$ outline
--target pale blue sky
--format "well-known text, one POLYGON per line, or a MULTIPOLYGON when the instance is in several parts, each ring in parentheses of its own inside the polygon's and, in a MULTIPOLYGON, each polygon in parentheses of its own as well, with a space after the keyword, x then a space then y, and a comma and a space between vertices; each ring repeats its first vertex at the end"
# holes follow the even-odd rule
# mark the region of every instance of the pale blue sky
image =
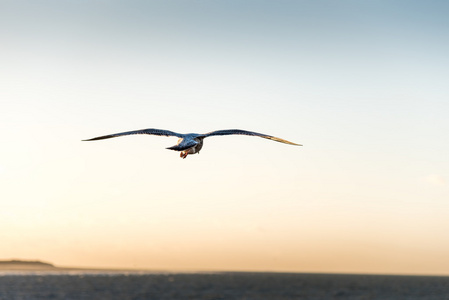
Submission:
POLYGON ((59 264, 71 265, 181 269, 230 269, 357 272, 449 273, 449 262, 442 261, 449 249, 448 229, 449 131, 449 37, 448 2, 442 1, 103 1, 0 1, 0 86, 2 146, 0 150, 0 233, 2 244, 0 258, 12 257, 46 259, 59 264), (150 127, 183 132, 206 132, 217 129, 238 128, 262 132, 304 144, 301 149, 251 137, 217 137, 206 140, 202 153, 182 161, 175 152, 163 149, 174 144, 176 139, 142 136, 87 143, 79 140, 100 135, 150 127))

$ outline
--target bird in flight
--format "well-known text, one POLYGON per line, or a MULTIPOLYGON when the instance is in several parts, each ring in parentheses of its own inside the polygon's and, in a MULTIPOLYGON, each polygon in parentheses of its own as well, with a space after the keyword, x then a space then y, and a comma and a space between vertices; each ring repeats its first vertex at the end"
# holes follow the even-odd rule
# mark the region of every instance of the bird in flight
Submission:
POLYGON ((256 136, 291 145, 302 146, 301 144, 297 144, 283 139, 268 135, 259 133, 237 129, 218 130, 203 134, 194 133, 182 134, 171 131, 158 129, 148 128, 150 129, 146 129, 124 132, 91 138, 83 141, 92 141, 112 138, 121 136, 139 134, 143 134, 163 136, 174 136, 179 138, 177 144, 171 147, 165 148, 176 151, 180 151, 180 157, 184 159, 189 155, 198 153, 202 148, 204 138, 212 136, 239 135, 256 136))

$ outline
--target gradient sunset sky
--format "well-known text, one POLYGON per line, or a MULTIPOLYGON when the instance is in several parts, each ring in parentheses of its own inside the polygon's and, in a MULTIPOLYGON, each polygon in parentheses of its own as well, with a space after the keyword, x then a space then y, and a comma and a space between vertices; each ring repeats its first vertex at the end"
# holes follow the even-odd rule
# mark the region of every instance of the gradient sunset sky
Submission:
POLYGON ((426 274, 449 274, 449 1, 336 1, 192 0, 148 1, 80 0, 16 1, 0 0, 0 259, 38 259, 64 266, 134 268, 161 270, 228 270, 426 274), (129 136, 94 142, 80 142, 96 136, 145 128, 158 128, 181 132, 207 132, 219 129, 240 128, 277 136, 305 146, 296 147, 254 137, 231 136, 207 138, 201 153, 181 160, 178 153, 163 148, 175 145, 177 138, 149 136, 129 136))

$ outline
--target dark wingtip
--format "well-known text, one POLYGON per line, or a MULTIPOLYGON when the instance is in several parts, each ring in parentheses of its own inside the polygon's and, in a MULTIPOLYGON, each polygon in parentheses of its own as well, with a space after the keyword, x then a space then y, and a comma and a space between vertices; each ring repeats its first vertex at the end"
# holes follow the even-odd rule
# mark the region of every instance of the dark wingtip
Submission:
POLYGON ((115 135, 105 135, 107 136, 102 136, 89 139, 83 140, 81 141, 90 141, 101 140, 115 137, 115 135))

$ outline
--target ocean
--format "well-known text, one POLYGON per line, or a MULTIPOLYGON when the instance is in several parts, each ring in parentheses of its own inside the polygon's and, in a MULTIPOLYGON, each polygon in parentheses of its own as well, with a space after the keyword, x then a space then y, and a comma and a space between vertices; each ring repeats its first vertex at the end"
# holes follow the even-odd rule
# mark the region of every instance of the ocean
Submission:
POLYGON ((71 271, 50 273, 46 272, 0 272, 0 300, 24 300, 49 299, 80 300, 84 299, 105 300, 183 299, 206 300, 231 299, 248 300, 271 299, 281 300, 288 299, 311 299, 318 300, 337 299, 380 300, 449 299, 449 277, 425 276, 346 275, 330 274, 263 273, 171 273, 119 272, 111 273, 71 271))

